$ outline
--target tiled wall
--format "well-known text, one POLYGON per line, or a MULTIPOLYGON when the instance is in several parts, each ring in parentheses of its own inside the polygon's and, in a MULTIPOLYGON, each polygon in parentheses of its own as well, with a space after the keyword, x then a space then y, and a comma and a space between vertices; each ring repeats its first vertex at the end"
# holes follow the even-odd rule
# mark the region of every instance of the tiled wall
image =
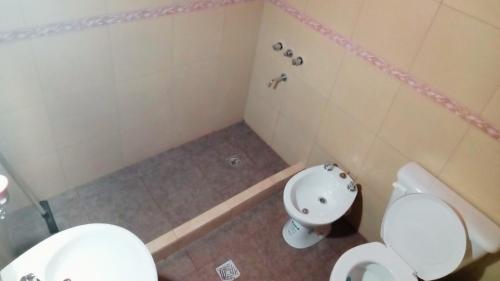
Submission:
MULTIPOLYGON (((244 109, 262 6, 261 1, 252 1, 218 8, 90 29, 82 32, 73 32, 40 38, 0 44, 0 150, 41 198, 46 198, 76 186, 242 119, 244 109)), ((0 31, 39 25, 78 18, 165 5, 175 2, 163 0, 114 1, 0 0, 0 31)))
MULTIPOLYGON (((381 221, 397 170, 407 161, 416 161, 449 185, 500 224, 500 142, 422 96, 416 95, 413 90, 308 28, 271 3, 265 2, 253 73, 244 119, 288 162, 306 161, 311 165, 333 159, 349 170, 363 186, 363 214, 360 225, 360 232, 371 240, 378 240, 381 221), (281 53, 273 51, 271 45, 280 40, 305 59, 304 66, 294 67, 281 53), (267 82, 283 72, 289 73, 289 79, 275 90, 266 87, 267 82)), ((500 15, 500 2, 494 0, 472 1, 450 0, 289 0, 290 4, 321 21, 383 59, 443 92, 482 116, 498 128, 500 124, 500 15)), ((500 274, 499 262, 488 268, 483 280, 492 280, 500 274)))

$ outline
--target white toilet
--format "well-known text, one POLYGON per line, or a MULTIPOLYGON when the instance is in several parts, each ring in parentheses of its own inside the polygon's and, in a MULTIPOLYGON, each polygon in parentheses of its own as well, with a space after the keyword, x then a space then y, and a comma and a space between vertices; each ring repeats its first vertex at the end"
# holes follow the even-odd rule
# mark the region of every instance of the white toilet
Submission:
POLYGON ((500 248, 500 227, 437 179, 415 163, 409 163, 399 170, 393 193, 383 219, 381 230, 381 236, 384 243, 376 242, 369 243, 352 248, 341 256, 332 270, 330 281, 403 281, 434 280, 446 276, 460 267, 480 258, 488 253, 496 253, 500 248))
POLYGON ((307 248, 317 243, 327 235, 331 229, 331 223, 335 221, 345 214, 351 206, 357 194, 357 187, 351 177, 345 172, 334 164, 326 164, 309 168, 300 172, 294 176, 287 182, 284 192, 284 202, 285 208, 291 218, 283 228, 283 237, 288 244, 295 248, 307 248))

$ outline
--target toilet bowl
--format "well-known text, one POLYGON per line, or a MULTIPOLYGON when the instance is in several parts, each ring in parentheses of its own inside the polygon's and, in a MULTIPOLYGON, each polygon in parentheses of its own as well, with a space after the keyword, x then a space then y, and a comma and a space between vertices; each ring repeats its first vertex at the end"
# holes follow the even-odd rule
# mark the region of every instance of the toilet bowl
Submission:
POLYGON ((381 236, 383 243, 373 242, 357 246, 344 253, 335 264, 330 277, 330 281, 402 281, 435 280, 446 276, 465 264, 478 259, 488 253, 494 253, 500 249, 500 228, 488 218, 415 163, 409 163, 400 169, 392 196, 383 218, 381 228, 381 236))
POLYGON ((330 280, 340 280, 344 281, 348 280, 355 281, 417 281, 417 279, 413 274, 413 269, 391 250, 387 248, 384 244, 377 242, 372 242, 353 248, 341 256, 337 262, 336 269, 332 273, 330 280))
POLYGON ((326 164, 309 168, 300 172, 291 178, 286 184, 283 197, 285 208, 290 218, 283 228, 282 234, 286 242, 294 248, 307 248, 317 243, 326 236, 330 232, 331 228, 330 224, 338 219, 348 211, 352 204, 357 194, 357 187, 351 177, 345 172, 334 164, 326 164))

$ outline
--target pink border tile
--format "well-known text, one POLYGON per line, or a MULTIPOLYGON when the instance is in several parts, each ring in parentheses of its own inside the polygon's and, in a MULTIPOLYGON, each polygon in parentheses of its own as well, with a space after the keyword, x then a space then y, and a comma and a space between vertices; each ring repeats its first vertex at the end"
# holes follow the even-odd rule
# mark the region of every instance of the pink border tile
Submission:
POLYGON ((235 4, 254 1, 255 0, 208 0, 204 1, 197 1, 170 5, 153 8, 131 11, 127 12, 103 15, 80 19, 48 24, 39 26, 18 29, 10 31, 0 32, 0 44, 10 42, 43 37, 53 35, 95 28, 117 24, 146 20, 172 15, 189 13, 222 7, 235 4))
POLYGON ((418 81, 408 73, 386 62, 369 51, 364 49, 347 38, 315 19, 300 11, 284 0, 267 0, 271 3, 313 30, 350 52, 376 67, 380 70, 413 88, 415 92, 433 101, 437 104, 463 119, 474 126, 478 128, 496 140, 500 141, 500 130, 464 106, 453 100, 437 90, 426 84, 418 81))

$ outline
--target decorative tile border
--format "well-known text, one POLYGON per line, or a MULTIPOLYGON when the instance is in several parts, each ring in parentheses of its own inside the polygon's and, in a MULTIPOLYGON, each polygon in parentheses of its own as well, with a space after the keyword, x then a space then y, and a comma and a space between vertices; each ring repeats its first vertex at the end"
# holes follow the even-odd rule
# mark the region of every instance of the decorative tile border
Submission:
POLYGON ((406 84, 415 90, 419 94, 428 98, 481 130, 498 141, 500 141, 500 129, 489 123, 480 116, 474 113, 464 106, 453 100, 437 90, 426 84, 418 81, 408 73, 386 62, 369 51, 357 45, 352 41, 315 19, 300 11, 291 5, 285 0, 267 0, 271 3, 313 30, 350 52, 359 57, 396 79, 406 84))
POLYGON ((49 24, 33 27, 23 28, 4 32, 0 32, 0 44, 10 42, 43 37, 53 35, 96 28, 106 26, 117 24, 153 19, 171 15, 191 13, 204 10, 213 9, 235 4, 254 1, 255 0, 206 0, 204 1, 198 1, 169 5, 153 8, 144 9, 127 12, 103 15, 49 24))

